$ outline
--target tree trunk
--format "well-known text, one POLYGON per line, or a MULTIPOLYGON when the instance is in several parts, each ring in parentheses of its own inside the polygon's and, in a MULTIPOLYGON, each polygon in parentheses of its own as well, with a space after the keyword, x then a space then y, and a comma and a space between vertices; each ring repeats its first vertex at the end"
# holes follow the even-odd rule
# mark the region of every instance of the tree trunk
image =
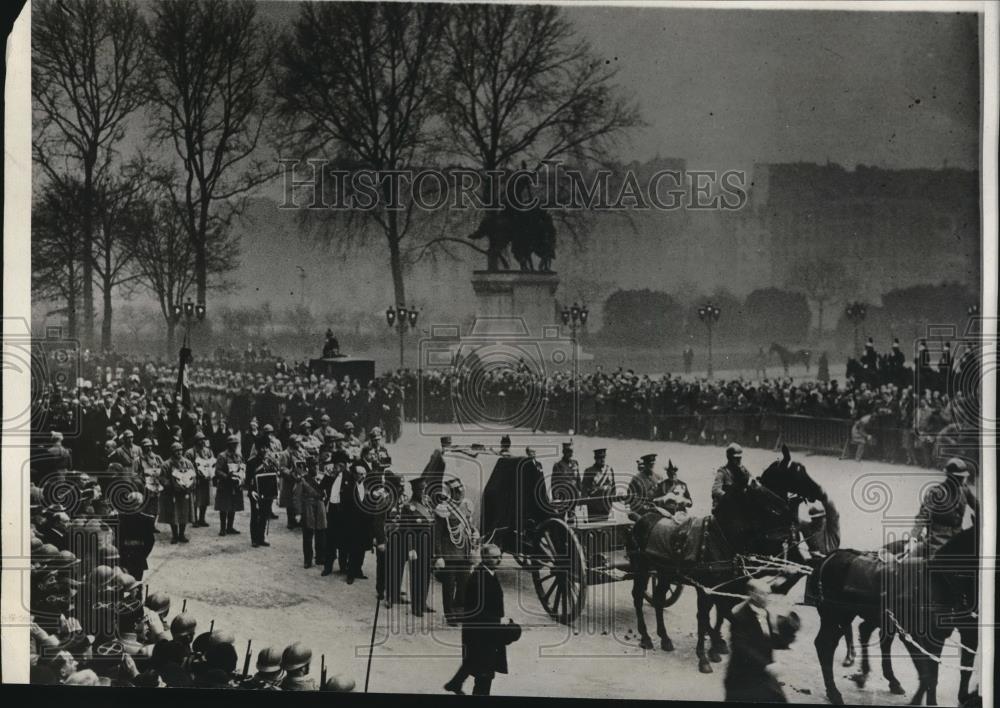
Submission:
POLYGON ((166 343, 167 361, 169 362, 173 356, 177 356, 176 343, 176 325, 172 317, 166 317, 166 343))
MULTIPOLYGON (((399 243, 397 213, 393 210, 388 210, 387 221, 390 256, 390 264, 392 273, 395 301, 391 306, 405 304, 405 289, 403 276, 402 261, 399 243)), ((399 329, 400 368, 404 367, 404 332, 402 324, 397 325, 399 329)))
POLYGON ((93 198, 93 172, 96 159, 96 153, 93 159, 89 155, 85 158, 84 167, 84 181, 82 239, 81 250, 83 269, 83 290, 82 294, 83 304, 83 344, 85 348, 93 348, 94 338, 94 323, 95 317, 93 287, 93 226, 92 222, 93 198))
POLYGON ((67 302, 67 327, 68 331, 67 338, 71 340, 76 340, 78 335, 77 306, 75 268, 75 264, 71 262, 67 278, 68 286, 66 292, 68 293, 67 302))
POLYGON ((111 284, 105 280, 103 294, 103 312, 101 345, 103 350, 110 350, 112 346, 112 315, 111 284))

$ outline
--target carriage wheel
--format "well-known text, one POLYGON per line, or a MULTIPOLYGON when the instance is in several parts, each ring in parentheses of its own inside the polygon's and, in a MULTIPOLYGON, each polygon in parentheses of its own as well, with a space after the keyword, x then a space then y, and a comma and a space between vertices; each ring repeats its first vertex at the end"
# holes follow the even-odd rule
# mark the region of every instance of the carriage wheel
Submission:
POLYGON ((586 562, 582 544, 567 524, 560 519, 549 519, 541 524, 536 531, 534 561, 532 565, 532 577, 539 600, 548 614, 559 623, 570 624, 577 618, 584 604, 586 591, 586 562))

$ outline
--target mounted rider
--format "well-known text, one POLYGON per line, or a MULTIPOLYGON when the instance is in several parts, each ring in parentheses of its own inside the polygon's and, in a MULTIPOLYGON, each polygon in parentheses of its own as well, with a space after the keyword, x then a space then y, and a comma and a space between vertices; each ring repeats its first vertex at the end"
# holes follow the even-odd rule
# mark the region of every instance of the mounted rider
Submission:
POLYGON ((716 475, 712 488, 712 505, 713 513, 717 508, 720 501, 726 494, 735 491, 742 491, 751 483, 752 477, 750 473, 742 464, 743 449, 738 443, 732 442, 726 449, 727 464, 716 471, 716 475))
POLYGON ((979 503, 968 483, 970 472, 965 462, 959 458, 950 458, 945 466, 946 480, 930 487, 924 496, 912 530, 912 538, 921 541, 927 557, 933 556, 947 541, 962 531, 966 508, 970 508, 975 516, 979 518, 979 503))

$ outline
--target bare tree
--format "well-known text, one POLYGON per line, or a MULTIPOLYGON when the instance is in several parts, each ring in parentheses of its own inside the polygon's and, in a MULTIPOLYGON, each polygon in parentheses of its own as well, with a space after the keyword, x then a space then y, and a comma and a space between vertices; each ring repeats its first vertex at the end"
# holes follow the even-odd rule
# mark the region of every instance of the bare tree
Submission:
POLYGON ((174 198, 181 209, 182 223, 193 247, 193 267, 197 299, 203 302, 211 285, 213 238, 227 231, 233 217, 245 208, 246 197, 275 174, 275 168, 260 157, 257 148, 271 112, 270 92, 265 90, 275 52, 270 30, 256 18, 256 4, 249 0, 162 0, 155 6, 151 32, 148 94, 154 107, 152 119, 154 140, 172 146, 182 165, 185 182, 174 190, 174 198))
MULTIPOLYGON (((616 140, 641 123, 637 107, 618 92, 615 67, 596 56, 587 43, 577 38, 560 7, 540 5, 459 4, 448 8, 446 29, 447 65, 438 93, 450 150, 472 167, 483 171, 509 170, 522 163, 534 170, 549 162, 560 160, 582 168, 610 166, 611 150, 616 140)), ((556 214, 571 230, 583 227, 580 209, 558 210, 556 214)), ((553 191, 567 188, 567 183, 547 184, 553 191)))
MULTIPOLYGON (((154 297, 165 320, 167 333, 166 350, 168 355, 175 354, 176 326, 173 316, 174 305, 182 304, 195 284, 195 251, 186 227, 186 216, 167 186, 171 176, 160 174, 150 182, 150 188, 143 194, 144 204, 135 208, 133 212, 137 228, 129 231, 131 252, 138 285, 146 290, 154 297)), ((212 281, 212 288, 225 289, 231 285, 221 277, 235 268, 239 245, 225 226, 208 234, 206 253, 206 268, 209 275, 215 276, 212 281)))
POLYGON ((32 294, 41 299, 51 300, 64 305, 53 312, 65 312, 69 337, 74 340, 78 335, 78 307, 82 292, 84 254, 82 250, 81 225, 81 214, 85 210, 82 181, 64 177, 43 184, 37 195, 32 208, 32 294))
POLYGON ((817 333, 822 337, 825 307, 852 292, 856 286, 855 281, 849 277, 843 262, 822 258, 809 261, 801 261, 792 267, 787 284, 789 288, 802 293, 817 304, 817 333))
POLYGON ((40 0, 32 5, 32 89, 34 113, 33 158, 47 179, 58 181, 76 173, 82 176, 81 204, 79 236, 81 240, 81 285, 83 312, 83 339, 86 346, 92 346, 94 331, 93 260, 95 184, 115 159, 117 145, 125 137, 126 118, 142 104, 141 68, 146 36, 145 25, 135 4, 121 0, 40 0))
MULTIPOLYGON (((285 132, 280 148, 300 159, 328 151, 340 159, 340 166, 356 173, 367 169, 377 174, 420 166, 429 138, 428 126, 433 116, 432 87, 441 78, 438 71, 443 19, 441 6, 432 4, 382 3, 304 3, 290 35, 283 40, 279 54, 280 75, 275 85, 285 132)), ((366 238, 375 233, 387 244, 396 303, 405 301, 403 242, 418 230, 413 201, 406 195, 392 195, 390 182, 381 179, 376 187, 382 200, 373 208, 352 214, 367 220, 346 234, 366 238), (389 208, 395 201, 400 208, 389 208)), ((335 219, 322 219, 323 235, 337 240, 345 235, 335 219)))
POLYGON ((112 347, 112 295, 115 289, 127 289, 139 279, 140 275, 131 268, 134 254, 133 250, 136 239, 142 237, 144 210, 143 196, 147 190, 149 163, 141 158, 126 165, 116 174, 105 175, 99 180, 95 193, 95 218, 93 266, 102 293, 103 309, 101 343, 104 351, 112 347))

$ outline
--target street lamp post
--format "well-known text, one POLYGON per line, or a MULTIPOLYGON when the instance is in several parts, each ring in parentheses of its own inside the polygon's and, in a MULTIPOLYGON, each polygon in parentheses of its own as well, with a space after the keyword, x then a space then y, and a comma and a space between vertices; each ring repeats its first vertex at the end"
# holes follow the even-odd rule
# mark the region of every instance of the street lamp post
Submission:
POLYGON ((867 305, 859 301, 855 301, 850 303, 846 306, 845 313, 850 322, 852 322, 854 331, 854 347, 855 357, 860 357, 859 325, 865 320, 867 313, 867 305))
POLYGON ((561 313, 561 317, 565 326, 569 327, 573 354, 573 427, 578 428, 579 412, 578 357, 578 341, 577 334, 586 324, 589 314, 589 310, 584 303, 582 307, 575 301, 571 307, 564 307, 561 313))
POLYGON ((191 324, 193 320, 203 321, 206 315, 206 305, 202 302, 194 303, 189 296, 183 304, 177 303, 172 306, 172 314, 174 323, 177 324, 184 320, 186 326, 184 340, 184 347, 188 346, 191 324))
POLYGON ((404 304, 400 304, 394 308, 390 306, 385 312, 387 323, 391 329, 394 325, 399 335, 399 346, 400 368, 404 368, 405 342, 405 333, 410 329, 415 329, 418 317, 418 311, 414 308, 407 308, 404 304))
POLYGON ((698 308, 698 315, 702 322, 706 325, 708 336, 708 360, 707 375, 709 379, 713 378, 713 360, 712 356, 713 330, 714 326, 718 321, 721 315, 721 309, 710 302, 698 308))

